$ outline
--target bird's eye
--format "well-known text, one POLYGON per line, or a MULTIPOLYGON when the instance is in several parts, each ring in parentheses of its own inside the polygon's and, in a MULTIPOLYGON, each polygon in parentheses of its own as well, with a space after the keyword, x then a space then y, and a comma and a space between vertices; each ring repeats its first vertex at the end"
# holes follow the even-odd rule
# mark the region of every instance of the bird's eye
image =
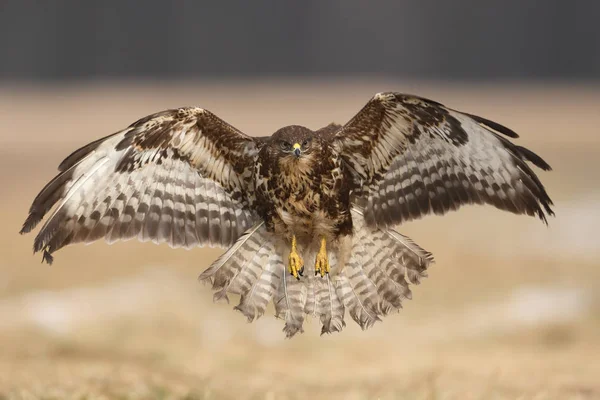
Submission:
POLYGON ((310 142, 310 141, 311 140, 307 139, 303 141, 302 146, 303 147, 305 148, 309 146, 310 142))
POLYGON ((281 148, 284 150, 289 150, 291 148, 291 144, 290 143, 286 141, 282 141, 280 144, 281 148))

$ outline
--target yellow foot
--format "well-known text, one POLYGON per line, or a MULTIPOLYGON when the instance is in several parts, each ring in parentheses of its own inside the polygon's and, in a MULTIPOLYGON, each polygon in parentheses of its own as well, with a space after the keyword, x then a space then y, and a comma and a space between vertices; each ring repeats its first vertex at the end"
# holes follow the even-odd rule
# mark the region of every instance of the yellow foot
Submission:
POLYGON ((288 267, 290 274, 299 280, 299 276, 302 276, 304 270, 303 266, 304 264, 303 260, 297 251, 296 244, 296 237, 293 235, 291 249, 288 260, 288 267))
POLYGON ((326 239, 323 237, 321 240, 321 246, 319 251, 316 257, 315 266, 315 276, 319 274, 323 277, 325 274, 329 274, 330 270, 330 265, 328 259, 326 248, 326 239))

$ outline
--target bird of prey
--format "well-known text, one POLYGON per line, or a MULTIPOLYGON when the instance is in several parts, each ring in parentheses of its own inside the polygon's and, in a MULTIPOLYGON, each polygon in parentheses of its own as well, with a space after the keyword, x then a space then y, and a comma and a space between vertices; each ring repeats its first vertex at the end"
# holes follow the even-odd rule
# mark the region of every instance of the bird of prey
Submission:
POLYGON ((52 263, 52 253, 69 244, 105 239, 109 243, 133 238, 187 248, 218 246, 228 249, 199 278, 212 284, 215 300, 228 298, 228 293, 241 296, 237 308, 251 321, 263 314, 271 301, 288 337, 303 331, 303 322, 308 314, 322 322, 321 334, 342 330, 346 313, 364 329, 399 307, 404 299, 411 299, 409 284, 418 284, 433 260, 432 255, 393 228, 431 213, 442 214, 466 204, 488 204, 513 213, 537 216, 546 222, 546 216, 553 215, 551 199, 528 163, 548 171, 551 167, 533 152, 506 139, 519 137, 514 131, 488 119, 454 110, 434 101, 411 95, 389 92, 377 94, 344 126, 332 124, 316 131, 297 125, 283 127, 268 137, 249 137, 205 109, 189 107, 167 110, 142 118, 127 128, 76 150, 59 165, 59 174, 44 187, 33 202, 21 233, 29 232, 48 215, 34 242, 34 252, 42 251, 44 261, 52 263))

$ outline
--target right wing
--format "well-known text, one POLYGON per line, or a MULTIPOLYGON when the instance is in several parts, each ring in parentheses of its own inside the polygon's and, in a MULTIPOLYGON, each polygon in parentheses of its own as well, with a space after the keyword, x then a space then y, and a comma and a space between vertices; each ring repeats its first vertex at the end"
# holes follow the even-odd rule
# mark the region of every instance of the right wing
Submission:
POLYGON ((527 161, 544 170, 551 170, 544 160, 528 149, 515 145, 499 134, 517 138, 516 133, 497 123, 480 117, 450 109, 434 101, 410 95, 389 92, 376 94, 356 116, 334 134, 331 140, 341 148, 342 157, 353 172, 357 188, 353 194, 355 203, 364 210, 365 219, 370 226, 388 227, 421 217, 430 213, 443 214, 467 204, 489 204, 517 214, 537 215, 546 222, 546 215, 553 215, 552 202, 540 180, 527 163, 527 161))
POLYGON ((52 262, 51 253, 71 243, 95 241, 103 237, 110 243, 137 237, 140 241, 167 242, 173 247, 216 246, 228 247, 258 219, 248 206, 249 180, 260 142, 242 133, 208 111, 198 108, 180 108, 161 112, 143 118, 121 131, 91 143, 74 152, 60 164, 58 175, 43 188, 34 201, 21 231, 22 234, 31 231, 52 209, 53 211, 34 240, 34 252, 43 251, 43 261, 52 262))

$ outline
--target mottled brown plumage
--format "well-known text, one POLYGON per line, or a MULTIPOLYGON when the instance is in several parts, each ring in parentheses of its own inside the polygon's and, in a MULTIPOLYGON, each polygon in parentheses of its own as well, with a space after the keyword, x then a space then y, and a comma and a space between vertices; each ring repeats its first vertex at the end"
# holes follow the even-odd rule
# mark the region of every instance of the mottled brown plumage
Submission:
POLYGON ((330 240, 335 240, 340 236, 352 234, 352 220, 350 214, 350 193, 355 188, 351 176, 339 155, 339 150, 325 137, 301 126, 289 126, 279 130, 263 145, 258 154, 253 182, 255 200, 251 204, 257 211, 259 216, 265 223, 268 231, 289 239, 294 233, 305 245, 324 235, 330 240), (285 149, 284 144, 302 143, 302 155, 298 157, 285 149))
POLYGON ((381 93, 374 96, 356 116, 343 126, 331 124, 316 131, 297 125, 282 128, 269 137, 254 138, 244 134, 207 111, 196 107, 167 110, 141 119, 125 129, 76 150, 59 165, 59 173, 36 197, 20 233, 28 232, 50 214, 34 241, 34 251, 42 251, 44 261, 51 262, 53 253, 66 245, 105 238, 109 242, 134 238, 181 247, 221 246, 229 249, 199 277, 212 283, 216 299, 227 299, 229 294, 241 295, 236 309, 252 320, 263 315, 269 302, 273 301, 277 316, 285 321, 284 331, 288 337, 302 331, 305 317, 317 318, 322 324, 322 334, 342 330, 346 312, 363 328, 367 328, 412 297, 409 285, 419 283, 432 259, 431 255, 391 227, 430 213, 442 214, 466 204, 490 204, 513 213, 536 215, 546 222, 546 215, 552 215, 550 197, 527 162, 548 171, 550 167, 539 156, 501 136, 518 137, 512 130, 490 120, 456 111, 428 99, 397 93, 381 93), (293 278, 284 261, 301 255, 306 266, 326 262, 332 273, 293 278), (297 238, 299 255, 290 242, 297 238))

